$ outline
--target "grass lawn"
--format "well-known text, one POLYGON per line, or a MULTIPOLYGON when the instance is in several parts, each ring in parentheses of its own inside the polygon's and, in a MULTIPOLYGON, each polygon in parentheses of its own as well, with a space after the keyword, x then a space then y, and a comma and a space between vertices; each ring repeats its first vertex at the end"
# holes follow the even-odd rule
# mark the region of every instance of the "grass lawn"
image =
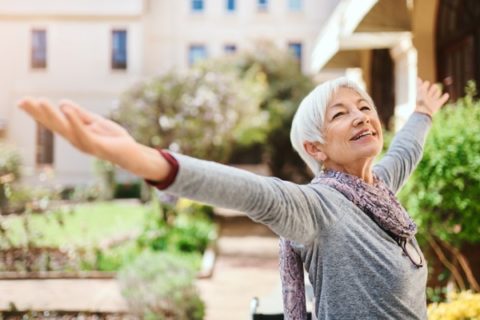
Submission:
MULTIPOLYGON (((90 247, 98 244, 103 240, 109 239, 141 231, 150 207, 139 204, 122 202, 104 202, 102 203, 90 203, 61 208, 53 212, 41 214, 33 214, 29 216, 28 226, 34 245, 42 246, 62 247, 66 246, 83 247, 90 247)), ((26 243, 27 237, 25 230, 25 216, 13 216, 3 217, 2 224, 8 238, 14 246, 20 246, 26 243)), ((3 248, 6 244, 5 236, 0 236, 0 243, 3 248)))

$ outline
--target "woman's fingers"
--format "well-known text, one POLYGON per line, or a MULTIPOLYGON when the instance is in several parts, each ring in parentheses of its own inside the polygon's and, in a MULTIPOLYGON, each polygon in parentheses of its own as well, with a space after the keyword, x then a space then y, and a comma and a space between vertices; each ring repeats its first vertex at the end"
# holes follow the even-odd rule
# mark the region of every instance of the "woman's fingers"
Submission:
POLYGON ((441 106, 445 104, 448 101, 449 97, 450 97, 448 93, 445 93, 440 97, 439 102, 441 106))
POLYGON ((52 104, 47 99, 42 99, 24 98, 18 102, 18 106, 28 114, 35 120, 50 130, 61 135, 65 138, 70 141, 72 140, 72 136, 71 132, 70 125, 62 112, 57 108, 52 106, 52 104))
POLYGON ((438 85, 434 84, 432 84, 429 89, 428 92, 429 95, 434 98, 437 99, 440 97, 440 89, 438 85))
POLYGON ((44 99, 40 99, 38 102, 40 109, 42 113, 45 118, 46 126, 50 128, 51 130, 56 132, 68 139, 70 138, 70 134, 69 125, 67 120, 63 114, 58 108, 52 106, 48 100, 44 99))
POLYGON ((78 114, 75 109, 67 105, 63 105, 61 109, 65 115, 70 125, 72 133, 72 144, 82 151, 89 154, 96 155, 96 145, 94 137, 92 133, 87 130, 87 125, 83 121, 78 114))
POLYGON ((73 102, 64 99, 61 103, 61 107, 69 107, 73 109, 82 121, 85 124, 89 125, 89 128, 93 128, 94 132, 103 135, 109 136, 124 135, 126 132, 124 128, 113 122, 101 116, 94 113, 90 112, 79 106, 73 102))
POLYGON ((45 121, 44 116, 38 103, 36 99, 30 98, 28 97, 21 100, 17 103, 19 107, 27 113, 33 118, 37 121, 41 122, 43 124, 45 121))
POLYGON ((427 113, 431 115, 435 114, 449 99, 449 95, 446 93, 442 95, 442 90, 437 84, 431 83, 427 81, 423 81, 418 77, 417 84, 417 105, 416 110, 422 112, 427 113))
POLYGON ((61 109, 65 108, 69 108, 74 110, 77 115, 84 124, 89 124, 95 121, 98 117, 98 116, 84 109, 74 102, 69 100, 61 100, 59 104, 61 109))

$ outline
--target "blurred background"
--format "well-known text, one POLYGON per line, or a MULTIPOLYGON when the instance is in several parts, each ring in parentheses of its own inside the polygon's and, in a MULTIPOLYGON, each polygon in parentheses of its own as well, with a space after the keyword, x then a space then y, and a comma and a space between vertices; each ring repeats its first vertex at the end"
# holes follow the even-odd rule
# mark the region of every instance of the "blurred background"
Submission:
POLYGON ((475 83, 480 82, 480 2, 473 0, 125 0, 0 0, 0 251, 0 318, 13 319, 101 318, 198 319, 248 319, 256 313, 281 313, 281 297, 278 274, 278 240, 272 232, 248 220, 244 214, 173 198, 150 189, 144 182, 105 162, 86 157, 20 111, 15 103, 24 96, 46 97, 54 103, 66 98, 122 124, 139 142, 154 147, 160 147, 300 183, 309 182, 311 175, 290 146, 289 133, 291 119, 302 98, 318 83, 341 76, 352 78, 368 91, 375 102, 387 135, 385 148, 415 108, 417 76, 440 84, 451 97, 449 106, 436 118, 422 163, 399 197, 420 226, 419 239, 430 263, 430 275, 427 292, 431 319, 437 319, 436 309, 449 310, 480 316, 480 253, 480 204, 480 111, 475 83), (251 308, 250 303, 257 295, 261 305, 251 308))

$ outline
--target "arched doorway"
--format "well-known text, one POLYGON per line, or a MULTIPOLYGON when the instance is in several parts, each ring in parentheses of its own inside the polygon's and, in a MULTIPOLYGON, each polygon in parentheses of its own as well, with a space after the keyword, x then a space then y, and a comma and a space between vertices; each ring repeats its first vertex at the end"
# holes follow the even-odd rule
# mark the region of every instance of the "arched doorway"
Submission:
POLYGON ((453 101, 464 95, 464 89, 468 80, 475 80, 478 85, 480 82, 480 1, 476 0, 440 0, 438 10, 436 41, 437 69, 437 79, 445 84, 447 90, 450 94, 453 101))

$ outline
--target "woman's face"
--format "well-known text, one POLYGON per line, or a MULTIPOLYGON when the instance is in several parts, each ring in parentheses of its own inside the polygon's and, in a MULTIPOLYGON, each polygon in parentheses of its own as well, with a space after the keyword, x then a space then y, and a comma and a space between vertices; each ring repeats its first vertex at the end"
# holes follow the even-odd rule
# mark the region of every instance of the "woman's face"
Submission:
POLYGON ((360 166, 364 163, 371 163, 375 157, 380 153, 383 145, 383 138, 380 121, 377 113, 374 107, 361 97, 355 90, 348 88, 340 88, 331 100, 327 107, 323 129, 323 134, 325 142, 321 147, 325 157, 323 163, 326 168, 337 169, 360 166))

